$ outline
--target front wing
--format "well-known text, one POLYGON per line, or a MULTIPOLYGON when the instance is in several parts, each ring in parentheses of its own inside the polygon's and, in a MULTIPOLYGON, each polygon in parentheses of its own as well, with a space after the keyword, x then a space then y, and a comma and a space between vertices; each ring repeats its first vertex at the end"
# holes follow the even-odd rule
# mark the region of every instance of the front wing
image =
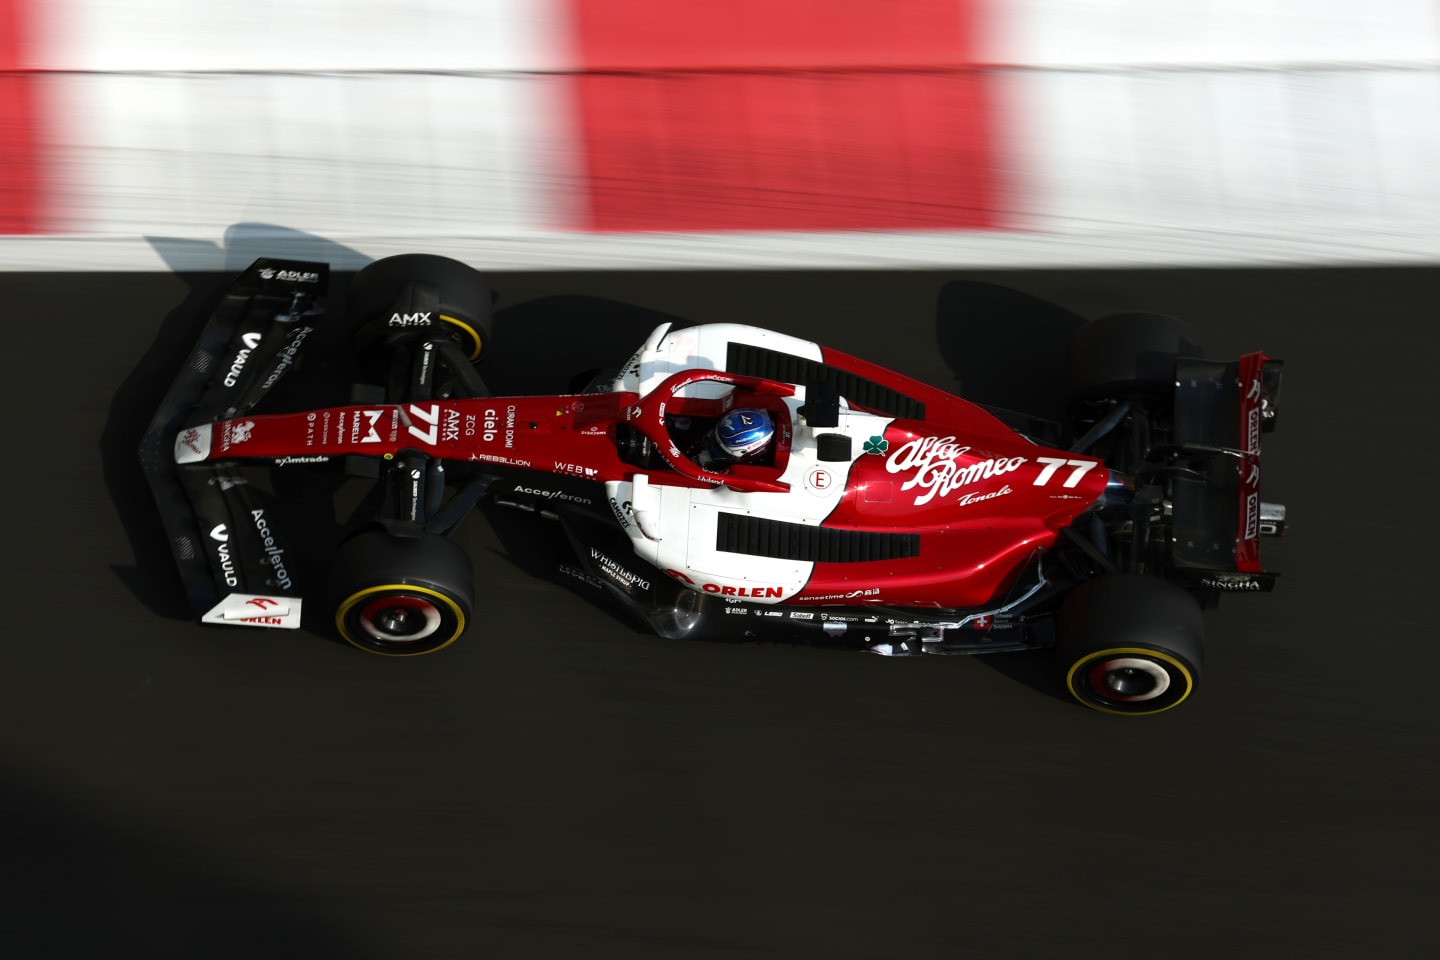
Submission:
POLYGON ((194 348, 144 434, 138 453, 190 606, 202 622, 297 629, 301 624, 302 593, 291 551, 280 532, 268 494, 251 483, 233 460, 177 465, 174 451, 190 426, 242 415, 259 406, 294 367, 306 343, 312 340, 322 325, 329 275, 327 264, 260 258, 237 278, 202 330, 194 348))

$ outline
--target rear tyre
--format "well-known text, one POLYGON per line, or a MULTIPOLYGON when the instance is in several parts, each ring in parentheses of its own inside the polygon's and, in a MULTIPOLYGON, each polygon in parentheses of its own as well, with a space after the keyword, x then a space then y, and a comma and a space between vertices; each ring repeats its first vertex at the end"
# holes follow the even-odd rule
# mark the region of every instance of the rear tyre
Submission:
POLYGON ((437 651, 458 639, 471 620, 475 600, 472 564, 462 548, 448 539, 428 532, 413 538, 396 536, 375 528, 353 538, 340 546, 332 563, 329 590, 337 632, 347 643, 372 653, 393 656, 411 656, 437 651))
POLYGON ((1067 392, 1071 402, 1101 399, 1146 399, 1170 396, 1174 390, 1176 360, 1181 357, 1201 357, 1204 353, 1197 330, 1188 323, 1166 315, 1141 313, 1119 313, 1091 320, 1077 331, 1071 341, 1067 373, 1067 392))
POLYGON ((1203 621, 1200 605, 1186 590, 1153 576, 1118 574, 1087 581, 1070 591, 1061 606, 1057 628, 1057 654, 1067 690, 1083 705, 1102 712, 1126 715, 1149 715, 1175 708, 1189 698, 1198 684, 1203 658, 1203 621))
POLYGON ((406 315, 432 314, 433 323, 450 336, 472 362, 478 359, 491 337, 493 296, 482 274, 460 261, 429 254, 406 254, 378 259, 359 270, 352 281, 347 302, 347 313, 357 332, 357 344, 363 349, 372 347, 389 333, 402 334, 416 329, 429 333, 434 326, 407 326, 406 315))

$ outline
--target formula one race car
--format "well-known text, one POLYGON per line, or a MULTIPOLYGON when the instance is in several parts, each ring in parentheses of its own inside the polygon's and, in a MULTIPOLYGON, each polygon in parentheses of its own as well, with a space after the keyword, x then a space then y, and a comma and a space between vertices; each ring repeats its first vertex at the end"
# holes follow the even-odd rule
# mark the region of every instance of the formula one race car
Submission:
POLYGON ((1083 705, 1118 714, 1152 714, 1181 704, 1195 688, 1201 664, 1202 612, 1227 591, 1271 591, 1276 574, 1261 569, 1258 538, 1283 532, 1284 508, 1260 501, 1260 435, 1274 426, 1282 365, 1258 352, 1227 363, 1203 360, 1188 326, 1161 315, 1123 314, 1086 322, 1072 341, 1065 423, 980 406, 882 367, 792 336, 739 324, 659 325, 625 363, 561 395, 492 397, 476 364, 491 337, 492 295, 479 273, 451 259, 415 254, 374 261, 355 275, 344 315, 325 315, 329 271, 325 264, 259 259, 234 282, 148 430, 140 451, 194 612, 203 623, 330 630, 363 651, 406 656, 438 650, 464 634, 476 611, 471 561, 451 536, 471 508, 518 512, 556 549, 555 578, 669 637, 778 639, 893 655, 958 654, 1055 648, 1066 687, 1083 705), (286 519, 283 507, 308 476, 367 491, 328 544, 303 514, 286 519), (737 411, 770 424, 763 446, 735 460, 712 456, 716 427, 737 411))

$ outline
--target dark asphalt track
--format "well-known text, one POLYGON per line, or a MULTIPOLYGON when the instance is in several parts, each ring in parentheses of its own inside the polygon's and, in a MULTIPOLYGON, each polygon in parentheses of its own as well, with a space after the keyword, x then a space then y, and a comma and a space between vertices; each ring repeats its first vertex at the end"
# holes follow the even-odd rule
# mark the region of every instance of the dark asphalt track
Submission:
MULTIPOLYGON (((740 320, 813 337, 954 389, 952 362, 996 388, 1048 389, 999 346, 1027 344, 1025 330, 937 330, 936 298, 956 278, 1000 280, 1088 315, 1129 308, 1175 313, 1203 327, 1212 356, 1262 348, 1289 361, 1279 430, 1266 440, 1266 495, 1290 505, 1293 533, 1266 556, 1285 576, 1273 597, 1236 597, 1208 619, 1212 639, 1203 689, 1174 714, 1135 720, 1094 714, 1057 697, 1034 660, 933 658, 904 661, 791 647, 684 644, 641 635, 559 587, 525 576, 501 554, 481 518, 468 528, 485 602, 484 625, 444 653, 408 661, 373 657, 303 634, 199 629, 186 620, 133 453, 138 435, 224 280, 216 276, 0 275, 6 335, 5 665, 0 712, 0 953, 8 957, 664 958, 1433 957, 1440 849, 1435 740, 1440 658, 1435 621, 1437 270, 1254 272, 496 275, 504 306, 563 292, 609 297, 695 320, 740 320)), ((563 375, 536 362, 542 328, 517 332, 498 378, 538 384, 563 375)))

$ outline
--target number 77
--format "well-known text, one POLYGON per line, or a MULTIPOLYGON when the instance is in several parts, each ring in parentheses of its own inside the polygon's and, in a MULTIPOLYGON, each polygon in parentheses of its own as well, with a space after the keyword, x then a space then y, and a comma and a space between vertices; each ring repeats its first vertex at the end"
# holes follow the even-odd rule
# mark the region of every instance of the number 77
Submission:
POLYGON ((1072 467, 1072 471, 1062 485, 1067 488, 1073 488, 1077 486, 1085 473, 1097 465, 1097 461, 1091 460, 1069 459, 1046 457, 1036 457, 1037 462, 1046 465, 1035 479, 1033 485, 1040 486, 1047 485, 1060 468, 1066 466, 1072 467))

